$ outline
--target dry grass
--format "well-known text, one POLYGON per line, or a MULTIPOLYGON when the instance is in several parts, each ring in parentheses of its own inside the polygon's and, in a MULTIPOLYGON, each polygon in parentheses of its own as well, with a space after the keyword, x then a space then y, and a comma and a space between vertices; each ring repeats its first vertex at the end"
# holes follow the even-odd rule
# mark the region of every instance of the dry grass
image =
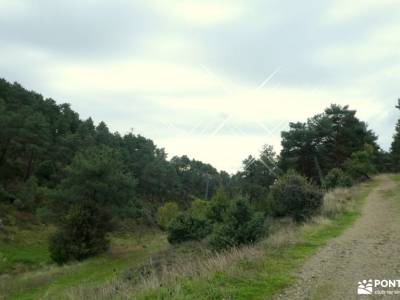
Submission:
POLYGON ((65 299, 102 299, 132 299, 132 295, 136 295, 151 290, 157 289, 164 286, 169 286, 173 285, 175 289, 174 294, 177 295, 181 286, 178 282, 184 278, 192 278, 206 276, 220 272, 225 272, 229 274, 244 272, 247 266, 262 261, 266 251, 269 249, 283 248, 295 244, 299 242, 299 231, 304 230, 308 226, 312 226, 316 223, 321 224, 328 221, 322 217, 315 217, 310 225, 306 224, 300 226, 289 219, 275 220, 271 222, 270 236, 259 243, 255 245, 241 247, 218 253, 212 252, 199 243, 187 244, 180 249, 179 247, 173 247, 152 257, 148 262, 138 268, 127 270, 120 278, 116 279, 105 286, 98 287, 94 286, 82 285, 76 288, 70 289, 65 299), (182 253, 182 249, 198 249, 194 252, 182 253))
POLYGON ((356 204, 355 198, 355 194, 359 192, 360 186, 357 186, 357 191, 355 187, 349 188, 338 188, 328 192, 324 197, 323 204, 321 212, 321 215, 328 218, 334 218, 346 211, 353 210, 356 204))
MULTIPOLYGON (((244 265, 249 262, 258 260, 262 257, 263 253, 262 247, 252 246, 245 246, 247 247, 235 248, 228 251, 217 253, 213 253, 204 249, 197 255, 193 253, 189 253, 186 255, 180 255, 172 254, 173 249, 163 254, 161 261, 158 257, 150 259, 146 264, 133 270, 129 270, 120 278, 116 279, 105 286, 101 287, 82 285, 69 291, 65 298, 66 299, 127 299, 135 294, 145 291, 156 289, 169 284, 177 282, 183 278, 192 278, 217 272, 238 272, 237 266, 241 264, 244 265), (170 260, 172 255, 174 258, 172 263, 170 260), (129 275, 129 273, 134 273, 134 275, 129 275)), ((189 247, 194 247, 192 243, 189 247)))
POLYGON ((365 189, 361 186, 348 189, 341 188, 328 192, 325 196, 320 215, 315 217, 307 223, 299 225, 288 219, 275 220, 271 221, 270 236, 256 245, 242 247, 219 253, 210 252, 202 243, 194 243, 170 248, 155 255, 147 262, 138 268, 128 269, 120 276, 106 285, 98 286, 85 284, 69 290, 64 299, 132 299, 132 295, 137 295, 166 286, 173 287, 173 295, 179 295, 182 279, 209 276, 218 272, 233 274, 245 271, 246 265, 259 264, 269 249, 281 249, 301 242, 301 238, 299 233, 315 229, 315 226, 324 226, 343 213, 356 208, 357 198, 365 189))

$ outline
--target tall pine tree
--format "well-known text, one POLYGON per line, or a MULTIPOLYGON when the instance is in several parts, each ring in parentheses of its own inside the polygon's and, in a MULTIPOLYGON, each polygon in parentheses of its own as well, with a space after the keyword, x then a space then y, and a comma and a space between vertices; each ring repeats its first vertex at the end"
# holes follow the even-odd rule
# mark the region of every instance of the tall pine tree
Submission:
MULTIPOLYGON (((400 119, 399 119, 396 125, 395 129, 395 133, 393 137, 393 141, 391 145, 391 150, 392 166, 395 171, 399 171, 400 169, 400 119)), ((400 109, 400 99, 398 99, 398 104, 395 108, 400 109)))

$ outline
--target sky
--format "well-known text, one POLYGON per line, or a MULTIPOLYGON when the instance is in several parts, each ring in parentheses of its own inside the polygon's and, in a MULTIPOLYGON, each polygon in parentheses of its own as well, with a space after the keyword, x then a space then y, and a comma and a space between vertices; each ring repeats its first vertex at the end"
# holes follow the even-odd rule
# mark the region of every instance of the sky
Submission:
POLYGON ((257 156, 264 144, 273 145, 276 151, 280 151, 280 132, 287 129, 289 122, 304 121, 333 103, 350 106, 379 136, 379 143, 384 150, 389 148, 398 114, 394 107, 400 94, 400 2, 396 0, 338 0, 334 1, 242 0, 233 1, 85 0, 58 1, 54 0, 0 0, 0 77, 20 84, 60 103, 66 102, 85 119, 91 116, 95 122, 105 121, 111 130, 124 134, 128 132, 144 135, 166 150, 170 158, 175 155, 185 155, 212 164, 218 169, 234 173, 242 167, 242 161, 249 155, 257 156))

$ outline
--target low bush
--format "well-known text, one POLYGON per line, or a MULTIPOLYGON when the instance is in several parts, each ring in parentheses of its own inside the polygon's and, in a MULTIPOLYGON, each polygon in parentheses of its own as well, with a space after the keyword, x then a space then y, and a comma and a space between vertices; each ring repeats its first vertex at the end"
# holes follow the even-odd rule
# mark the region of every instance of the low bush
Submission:
POLYGON ((109 215, 98 208, 94 204, 90 205, 84 205, 80 204, 72 207, 58 231, 50 238, 49 245, 50 256, 52 260, 59 264, 74 260, 79 261, 98 254, 105 251, 109 247, 109 242, 106 236, 111 227, 109 215))
POLYGON ((197 218, 203 219, 206 218, 207 213, 210 202, 210 201, 203 200, 199 199, 196 199, 191 202, 191 206, 189 210, 189 213, 193 216, 197 218))
POLYGON ((229 206, 229 201, 228 197, 224 191, 225 190, 219 189, 216 193, 212 198, 208 206, 207 213, 206 211, 206 216, 210 221, 211 223, 215 223, 222 222, 227 210, 229 206))
POLYGON ((179 213, 179 209, 178 205, 174 202, 167 202, 162 206, 158 208, 157 215, 157 222, 160 227, 165 230, 169 227, 168 226, 171 222, 171 221, 175 219, 179 213))
POLYGON ((353 179, 349 175, 338 168, 334 168, 327 174, 324 181, 325 187, 327 190, 332 189, 338 187, 350 187, 354 184, 353 179))
POLYGON ((344 165, 344 168, 347 173, 351 175, 354 180, 361 181, 369 179, 369 175, 376 173, 376 169, 373 163, 373 153, 370 152, 373 150, 367 150, 369 149, 366 145, 366 150, 362 151, 354 152, 351 157, 351 158, 346 161, 344 165))
POLYGON ((172 244, 180 243, 185 241, 194 240, 200 240, 206 237, 210 232, 211 227, 207 219, 202 218, 198 218, 194 216, 189 213, 181 213, 168 225, 168 241, 172 244))
POLYGON ((225 249, 238 246, 245 244, 251 244, 259 240, 265 234, 264 219, 263 214, 255 213, 246 200, 240 199, 232 203, 227 210, 223 218, 223 221, 214 225, 214 228, 209 240, 211 246, 216 249, 225 249))
POLYGON ((275 216, 281 217, 285 216, 293 218, 296 221, 304 221, 317 212, 322 205, 323 195, 322 191, 316 186, 312 184, 304 177, 293 171, 289 171, 289 172, 277 179, 275 183, 271 187, 271 205, 270 205, 272 212, 275 216))

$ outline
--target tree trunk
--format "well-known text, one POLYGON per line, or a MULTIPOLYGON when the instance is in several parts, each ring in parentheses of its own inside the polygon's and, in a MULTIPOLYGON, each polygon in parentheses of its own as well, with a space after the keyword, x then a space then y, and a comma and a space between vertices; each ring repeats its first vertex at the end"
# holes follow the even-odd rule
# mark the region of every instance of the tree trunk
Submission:
POLYGON ((2 166, 5 160, 6 154, 8 150, 11 140, 11 138, 8 138, 4 147, 1 152, 0 157, 0 166, 2 166))
POLYGON ((32 172, 33 162, 34 154, 34 150, 31 150, 29 159, 27 168, 26 172, 24 181, 25 180, 26 182, 30 177, 32 172))

